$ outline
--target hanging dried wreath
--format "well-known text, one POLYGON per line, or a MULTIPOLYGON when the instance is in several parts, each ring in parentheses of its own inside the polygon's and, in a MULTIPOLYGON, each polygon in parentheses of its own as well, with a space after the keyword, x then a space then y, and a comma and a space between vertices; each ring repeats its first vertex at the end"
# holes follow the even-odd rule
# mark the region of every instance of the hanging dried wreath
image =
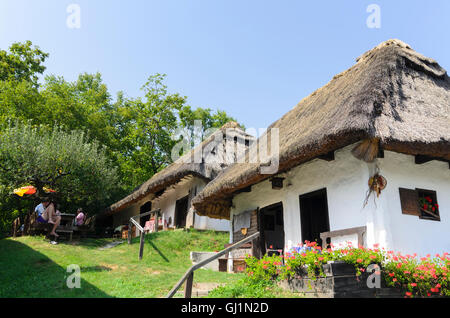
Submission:
POLYGON ((370 191, 374 191, 377 195, 378 198, 383 188, 384 190, 387 184, 387 180, 382 176, 377 173, 369 179, 368 183, 370 191))

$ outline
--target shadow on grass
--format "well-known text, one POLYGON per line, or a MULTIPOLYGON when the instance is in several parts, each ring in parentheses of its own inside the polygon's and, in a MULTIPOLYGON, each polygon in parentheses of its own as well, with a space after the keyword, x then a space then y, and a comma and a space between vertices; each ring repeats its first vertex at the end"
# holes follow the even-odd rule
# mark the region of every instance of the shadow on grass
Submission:
POLYGON ((152 238, 155 236, 148 235, 147 240, 149 243, 155 250, 166 262, 170 262, 168 258, 164 255, 152 241, 152 238))
MULTIPOLYGON (((81 278, 81 288, 75 288, 71 289, 66 286, 67 278, 73 273, 67 273, 67 269, 58 265, 45 255, 20 242, 9 239, 2 239, 0 242, 0 266, 1 270, 0 281, 0 297, 4 298, 41 297, 45 298, 62 297, 113 297, 81 278)), ((81 269, 81 272, 100 269, 86 267, 81 269)))
POLYGON ((99 238, 101 239, 89 238, 80 238, 82 239, 71 241, 73 242, 65 241, 61 241, 60 243, 71 245, 84 247, 89 249, 93 249, 105 246, 106 244, 111 243, 111 239, 99 238))
POLYGON ((81 273, 88 272, 98 272, 111 271, 112 269, 112 268, 105 266, 87 266, 83 267, 80 267, 80 269, 81 273))

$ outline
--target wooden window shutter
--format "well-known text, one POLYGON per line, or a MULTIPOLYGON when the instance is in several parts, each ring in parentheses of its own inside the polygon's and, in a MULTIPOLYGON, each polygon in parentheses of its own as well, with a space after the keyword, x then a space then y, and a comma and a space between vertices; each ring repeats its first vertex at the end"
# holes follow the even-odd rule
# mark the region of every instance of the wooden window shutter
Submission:
POLYGON ((403 188, 399 188, 400 197, 402 212, 403 214, 410 215, 420 216, 421 214, 419 206, 419 201, 418 192, 415 190, 407 189, 403 188))

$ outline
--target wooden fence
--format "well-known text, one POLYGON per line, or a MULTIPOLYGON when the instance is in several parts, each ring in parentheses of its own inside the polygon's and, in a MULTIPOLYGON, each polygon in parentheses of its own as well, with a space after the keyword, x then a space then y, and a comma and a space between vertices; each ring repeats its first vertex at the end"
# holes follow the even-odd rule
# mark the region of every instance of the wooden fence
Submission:
POLYGON ((140 244, 139 255, 139 259, 142 260, 145 238, 145 234, 144 229, 135 218, 138 218, 149 215, 154 215, 155 217, 155 231, 158 231, 159 220, 160 214, 160 209, 159 209, 147 212, 134 216, 130 218, 128 233, 128 244, 132 244, 132 227, 133 225, 139 230, 140 234, 140 244))

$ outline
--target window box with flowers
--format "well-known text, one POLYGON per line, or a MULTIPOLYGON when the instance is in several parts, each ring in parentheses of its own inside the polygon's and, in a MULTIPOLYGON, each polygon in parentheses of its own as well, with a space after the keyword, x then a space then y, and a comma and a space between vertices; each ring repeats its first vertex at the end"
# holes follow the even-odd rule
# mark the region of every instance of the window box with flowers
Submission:
POLYGON ((426 219, 440 221, 439 206, 437 202, 436 193, 435 191, 419 189, 415 189, 418 193, 419 199, 419 205, 421 213, 420 218, 422 219, 426 219))
POLYGON ((261 282, 276 282, 284 288, 318 297, 450 297, 450 257, 449 253, 437 254, 434 258, 429 255, 420 258, 416 255, 404 255, 378 247, 368 248, 361 246, 357 248, 349 244, 345 247, 323 249, 315 243, 305 242, 305 244, 291 250, 282 256, 264 256, 261 260, 251 257, 246 259, 248 280, 249 284, 261 282), (380 275, 380 287, 370 288, 368 282, 374 273, 380 275), (370 268, 371 264, 377 264, 378 268, 370 268), (372 273, 367 272, 373 269, 372 273))
POLYGON ((431 190, 419 189, 411 189, 399 188, 400 197, 402 213, 406 215, 411 215, 418 216, 420 219, 437 221, 441 221, 439 211, 439 205, 437 201, 437 196, 436 191, 431 190))

